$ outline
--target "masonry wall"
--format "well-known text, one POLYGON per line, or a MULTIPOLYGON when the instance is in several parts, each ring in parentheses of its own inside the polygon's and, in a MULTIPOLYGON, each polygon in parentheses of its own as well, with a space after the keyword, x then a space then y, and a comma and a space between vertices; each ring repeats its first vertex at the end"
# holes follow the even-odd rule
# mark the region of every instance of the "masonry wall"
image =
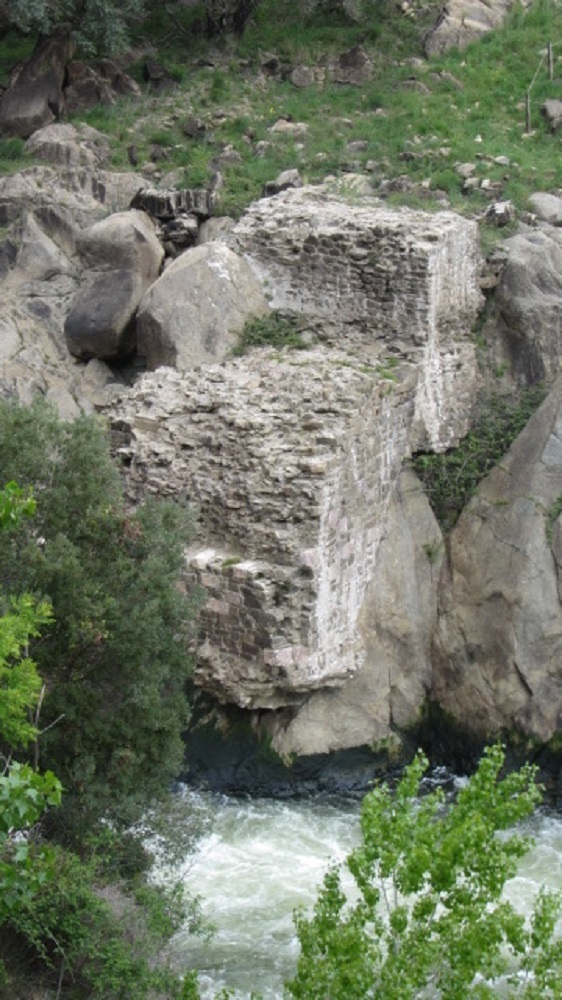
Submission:
POLYGON ((269 288, 272 307, 303 313, 319 325, 325 337, 368 347, 378 340, 397 345, 404 351, 421 346, 437 334, 442 339, 465 334, 481 301, 478 285, 480 258, 477 224, 451 212, 430 213, 392 208, 373 199, 351 205, 323 189, 308 188, 286 191, 253 204, 232 232, 236 247, 248 256, 269 288))
POLYGON ((200 543, 188 554, 187 574, 206 588, 196 680, 220 699, 254 709, 298 705, 313 691, 344 686, 365 664, 366 638, 358 623, 367 588, 374 577, 394 488, 405 458, 422 447, 447 448, 467 429, 477 382, 474 346, 469 335, 480 301, 476 225, 451 213, 430 214, 390 209, 374 199, 355 205, 334 198, 325 190, 303 188, 255 203, 234 230, 233 244, 248 257, 269 294, 273 307, 299 311, 317 334, 318 344, 307 351, 255 350, 245 357, 183 373, 163 368, 145 376, 113 405, 115 442, 127 468, 128 489, 135 500, 147 491, 185 499, 198 514, 200 543))
POLYGON ((254 707, 289 704, 315 687, 343 684, 359 667, 364 654, 357 641, 357 618, 374 567, 384 519, 384 510, 410 443, 415 373, 406 368, 395 381, 325 348, 284 355, 259 350, 247 358, 181 375, 168 368, 143 377, 129 395, 117 404, 120 416, 113 426, 120 454, 127 463, 129 489, 135 497, 147 490, 185 498, 198 512, 204 546, 188 553, 189 572, 208 592, 201 623, 204 636, 198 666, 200 683, 225 699, 254 707))

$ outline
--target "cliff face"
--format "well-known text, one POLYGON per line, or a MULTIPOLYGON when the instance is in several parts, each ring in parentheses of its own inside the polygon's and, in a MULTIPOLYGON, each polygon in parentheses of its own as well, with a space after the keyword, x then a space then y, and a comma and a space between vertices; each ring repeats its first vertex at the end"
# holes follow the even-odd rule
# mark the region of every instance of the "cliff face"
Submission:
POLYGON ((434 686, 436 698, 454 718, 465 721, 484 736, 513 729, 545 743, 562 728, 562 617, 561 613, 562 443, 562 380, 558 378, 548 397, 497 468, 482 483, 477 495, 468 505, 451 534, 448 557, 440 589, 441 612, 434 645, 434 686))

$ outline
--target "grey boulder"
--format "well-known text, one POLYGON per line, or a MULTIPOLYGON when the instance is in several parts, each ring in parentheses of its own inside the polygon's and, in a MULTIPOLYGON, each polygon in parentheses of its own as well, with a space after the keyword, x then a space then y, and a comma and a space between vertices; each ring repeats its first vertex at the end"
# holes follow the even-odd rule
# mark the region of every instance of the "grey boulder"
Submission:
POLYGON ((182 371, 223 360, 235 346, 240 332, 249 318, 267 313, 268 307, 263 291, 249 263, 221 242, 212 242, 188 250, 173 262, 145 295, 139 309, 137 323, 137 351, 146 361, 150 370, 167 364, 182 371))
POLYGON ((134 318, 143 294, 158 276, 164 253, 151 220, 142 212, 132 210, 127 212, 117 213, 83 231, 77 239, 77 248, 87 276, 73 303, 65 323, 65 333, 68 349, 74 355, 84 360, 95 358, 107 360, 125 358, 133 352, 136 344, 134 318))
POLYGON ((9 87, 0 97, 0 134, 27 138, 38 129, 53 122, 61 113, 64 108, 64 96, 63 89, 67 65, 74 51, 74 44, 69 27, 61 25, 39 42, 31 57, 18 67, 12 75, 9 87))
POLYGON ((450 716, 486 739, 513 730, 545 743, 562 727, 562 610, 560 589, 561 551, 560 545, 562 486, 562 379, 558 379, 550 394, 505 457, 480 486, 478 493, 462 514, 450 538, 449 556, 440 585, 441 613, 434 646, 434 696, 450 716))

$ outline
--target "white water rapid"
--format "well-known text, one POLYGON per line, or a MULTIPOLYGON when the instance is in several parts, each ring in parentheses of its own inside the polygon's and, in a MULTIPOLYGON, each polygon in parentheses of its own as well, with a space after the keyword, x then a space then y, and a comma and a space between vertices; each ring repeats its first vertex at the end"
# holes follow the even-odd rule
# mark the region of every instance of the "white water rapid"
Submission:
MULTIPOLYGON (((190 892, 200 894, 204 914, 217 928, 209 942, 181 932, 174 940, 174 962, 181 971, 197 967, 202 998, 211 1000, 226 986, 238 1000, 249 1000, 253 990, 267 1000, 281 1000, 283 981, 295 972, 298 947, 292 920, 293 909, 301 904, 311 911, 323 874, 331 861, 343 859, 358 840, 359 803, 320 799, 302 801, 244 800, 186 791, 199 811, 204 810, 210 818, 209 828, 188 860, 184 875, 190 892)), ((519 874, 507 887, 509 898, 524 911, 529 908, 541 882, 562 890, 562 817, 544 812, 535 815, 529 825, 537 844, 521 865, 519 874)))

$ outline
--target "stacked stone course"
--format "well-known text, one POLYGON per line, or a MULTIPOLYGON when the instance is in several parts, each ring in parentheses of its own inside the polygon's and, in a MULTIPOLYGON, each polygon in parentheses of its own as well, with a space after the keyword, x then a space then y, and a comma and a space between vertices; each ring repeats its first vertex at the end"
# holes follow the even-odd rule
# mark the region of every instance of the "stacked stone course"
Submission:
POLYGON ((169 368, 143 378, 128 396, 117 403, 116 444, 129 467, 128 484, 134 498, 147 491, 183 497, 198 510, 203 536, 212 547, 190 553, 190 570, 209 595, 200 621, 205 638, 199 657, 198 681, 226 699, 254 707, 288 704, 314 687, 343 683, 360 665, 362 654, 356 643, 356 621, 374 565, 387 503, 411 436, 414 373, 403 371, 403 381, 391 381, 372 368, 366 372, 348 356, 322 347, 292 355, 260 349, 247 358, 181 375, 169 368))
MULTIPOLYGON (((114 405, 116 444, 128 469, 127 482, 133 500, 147 491, 186 499, 199 515, 201 544, 188 554, 188 574, 205 587, 207 599, 201 615, 202 640, 196 676, 198 683, 224 701, 250 708, 294 707, 327 689, 343 688, 365 666, 368 644, 359 621, 375 572, 398 477, 405 458, 424 445, 446 449, 467 429, 476 383, 475 351, 469 336, 480 300, 476 225, 448 212, 438 216, 392 210, 374 200, 352 206, 323 191, 303 189, 284 193, 253 205, 234 230, 231 245, 245 253, 269 294, 272 306, 305 314, 320 343, 306 351, 255 350, 246 356, 184 373, 164 368, 145 376, 114 405)), ((377 710, 370 717, 389 716, 377 710)))

